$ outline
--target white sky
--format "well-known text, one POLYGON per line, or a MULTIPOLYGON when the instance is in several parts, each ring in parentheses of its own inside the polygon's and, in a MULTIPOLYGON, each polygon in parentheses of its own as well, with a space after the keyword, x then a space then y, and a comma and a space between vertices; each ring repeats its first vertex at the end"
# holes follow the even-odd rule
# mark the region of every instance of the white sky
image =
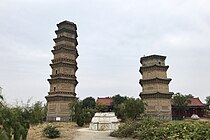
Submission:
POLYGON ((76 23, 78 28, 78 53, 79 51, 77 76, 79 83, 76 89, 77 97, 82 99, 89 96, 98 97, 112 96, 116 94, 137 97, 141 91, 141 87, 138 82, 141 77, 139 70, 140 64, 139 60, 141 56, 154 54, 167 55, 166 62, 170 67, 168 71, 168 77, 172 79, 170 85, 170 91, 175 92, 180 92, 184 94, 192 94, 196 97, 200 97, 204 101, 205 97, 210 95, 210 78, 209 76, 210 60, 210 0, 205 0, 126 0, 35 0, 1 0, 0 5, 0 86, 3 87, 3 94, 8 102, 12 104, 19 100, 25 102, 30 98, 34 101, 40 100, 45 102, 44 96, 48 95, 49 87, 48 79, 51 72, 50 64, 53 57, 51 51, 54 45, 53 39, 55 36, 56 24, 64 20, 72 21, 76 23))

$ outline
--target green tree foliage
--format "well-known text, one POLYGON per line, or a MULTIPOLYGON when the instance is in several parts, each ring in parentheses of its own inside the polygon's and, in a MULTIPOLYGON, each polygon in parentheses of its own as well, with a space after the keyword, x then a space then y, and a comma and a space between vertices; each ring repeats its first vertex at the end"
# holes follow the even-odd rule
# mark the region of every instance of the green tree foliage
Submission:
POLYGON ((2 95, 0 93, 0 107, 4 106, 3 105, 3 101, 4 99, 2 95))
POLYGON ((83 100, 82 101, 82 108, 93 109, 95 108, 96 104, 95 99, 92 97, 88 97, 83 100))
POLYGON ((47 109, 46 111, 46 105, 43 105, 42 102, 39 101, 35 102, 30 108, 29 106, 30 121, 31 124, 37 124, 42 123, 46 118, 47 109))
POLYGON ((124 109, 125 107, 123 106, 125 106, 124 103, 128 98, 129 97, 123 96, 125 97, 118 95, 120 94, 116 95, 112 97, 113 103, 113 109, 117 117, 123 120, 125 120, 124 109))
POLYGON ((119 95, 118 93, 117 95, 116 95, 112 97, 114 107, 115 106, 119 105, 123 103, 127 100, 127 98, 125 95, 124 97, 119 95))
POLYGON ((104 112, 105 109, 106 111, 106 106, 103 104, 99 102, 96 102, 96 111, 99 112, 104 112))
POLYGON ((210 96, 207 96, 205 100, 207 104, 210 104, 210 96))
POLYGON ((5 104, 1 104, 0 107, 0 140, 5 140, 9 139, 10 140, 13 136, 14 138, 14 140, 26 140, 26 139, 30 125, 31 124, 41 123, 43 121, 44 107, 43 107, 41 102, 37 102, 31 106, 28 105, 28 104, 25 106, 19 106, 11 107, 5 104))
POLYGON ((185 94, 185 97, 189 98, 193 98, 195 97, 191 94, 187 94, 186 96, 185 94))
POLYGON ((175 96, 174 94, 172 98, 173 102, 173 107, 177 109, 178 109, 180 115, 183 115, 183 113, 185 110, 185 109, 190 102, 191 101, 187 99, 187 96, 183 95, 180 93, 176 93, 175 96))
POLYGON ((5 137, 5 134, 7 138, 11 139, 13 134, 14 140, 26 140, 27 135, 29 127, 29 120, 25 119, 24 115, 25 111, 24 109, 20 108, 10 108, 6 106, 5 106, 1 108, 0 113, 0 124, 2 127, 2 132, 4 132, 2 136, 5 137))
POLYGON ((137 99, 133 98, 130 98, 125 101, 125 105, 124 110, 126 120, 127 119, 136 119, 140 117, 140 113, 141 114, 143 113, 145 109, 144 104, 142 100, 138 98, 137 99))
POLYGON ((86 101, 90 99, 91 100, 95 98, 90 97, 92 98, 85 99, 82 101, 78 100, 74 100, 76 101, 72 104, 71 105, 73 109, 72 115, 73 121, 75 121, 78 125, 79 126, 83 126, 85 124, 91 123, 90 122, 96 111, 96 109, 94 108, 89 108, 94 106, 92 106, 92 105, 88 107, 83 105, 84 102, 83 101, 85 100, 85 104, 88 102, 86 101))

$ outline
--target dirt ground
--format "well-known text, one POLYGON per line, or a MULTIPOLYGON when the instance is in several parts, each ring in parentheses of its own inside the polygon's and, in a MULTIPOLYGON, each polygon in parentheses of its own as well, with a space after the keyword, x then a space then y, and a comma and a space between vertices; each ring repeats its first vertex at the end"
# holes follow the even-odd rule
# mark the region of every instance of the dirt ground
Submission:
POLYGON ((58 140, 73 140, 75 134, 78 128, 76 124, 74 123, 55 122, 51 123, 46 123, 40 124, 36 126, 31 126, 28 133, 27 140, 50 140, 42 135, 42 130, 48 125, 50 125, 57 126, 57 127, 60 131, 61 132, 61 136, 58 138, 55 139, 58 140))
POLYGON ((120 139, 112 137, 109 136, 109 135, 111 131, 96 131, 90 130, 87 128, 79 128, 81 129, 77 129, 77 131, 73 140, 126 140, 124 139, 120 139))
MULTIPOLYGON (((55 122, 51 123, 44 123, 39 125, 33 126, 30 127, 28 134, 27 140, 50 140, 50 139, 43 136, 42 134, 42 130, 48 125, 52 125, 57 126, 61 133, 61 135, 60 137, 55 139, 56 140, 130 140, 128 139, 124 139, 114 138, 109 136, 110 132, 111 131, 94 131, 90 130, 87 128, 82 128, 78 127, 75 123, 69 122, 70 123, 64 122, 55 122)), ((200 119, 197 121, 210 121, 209 119, 200 119)), ((184 120, 187 121, 188 119, 184 120)), ((88 127, 87 125, 86 127, 88 127)))
MULTIPOLYGON (((52 123, 45 123, 34 126, 31 126, 29 130, 27 140, 50 140, 50 139, 43 136, 42 134, 42 130, 48 125, 50 125, 57 126, 57 127, 60 131, 61 132, 61 136, 60 137, 55 139, 56 140, 129 140, 127 139, 120 139, 112 137, 109 136, 110 132, 111 131, 94 131, 87 129, 89 128, 84 128, 78 127, 75 123, 69 122, 70 123, 64 122, 54 122, 52 123)), ((86 127, 88 127, 87 125, 86 127)))

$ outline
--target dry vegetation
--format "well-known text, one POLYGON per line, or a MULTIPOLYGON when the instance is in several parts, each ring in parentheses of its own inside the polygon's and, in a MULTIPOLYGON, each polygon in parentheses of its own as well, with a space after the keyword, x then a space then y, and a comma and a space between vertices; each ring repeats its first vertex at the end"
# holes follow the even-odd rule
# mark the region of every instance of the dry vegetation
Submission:
POLYGON ((76 124, 71 122, 71 123, 58 122, 55 122, 51 123, 45 123, 34 126, 31 126, 28 133, 27 140, 49 140, 49 138, 44 137, 42 134, 42 130, 48 125, 52 125, 57 127, 61 133, 61 137, 60 138, 56 138, 56 140, 72 140, 77 129, 77 125, 76 124))

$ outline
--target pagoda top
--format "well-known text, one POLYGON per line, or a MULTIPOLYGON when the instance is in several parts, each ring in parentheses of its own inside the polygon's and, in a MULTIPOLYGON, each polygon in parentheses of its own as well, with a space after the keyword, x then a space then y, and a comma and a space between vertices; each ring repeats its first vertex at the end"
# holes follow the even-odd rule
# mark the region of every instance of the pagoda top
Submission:
POLYGON ((140 61, 142 64, 142 60, 143 61, 154 59, 160 59, 164 61, 166 58, 166 56, 158 55, 148 55, 150 56, 145 56, 141 57, 140 61))
POLYGON ((57 24, 57 26, 59 29, 64 28, 73 27, 76 31, 77 29, 76 24, 70 21, 64 20, 66 21, 63 21, 57 24))

